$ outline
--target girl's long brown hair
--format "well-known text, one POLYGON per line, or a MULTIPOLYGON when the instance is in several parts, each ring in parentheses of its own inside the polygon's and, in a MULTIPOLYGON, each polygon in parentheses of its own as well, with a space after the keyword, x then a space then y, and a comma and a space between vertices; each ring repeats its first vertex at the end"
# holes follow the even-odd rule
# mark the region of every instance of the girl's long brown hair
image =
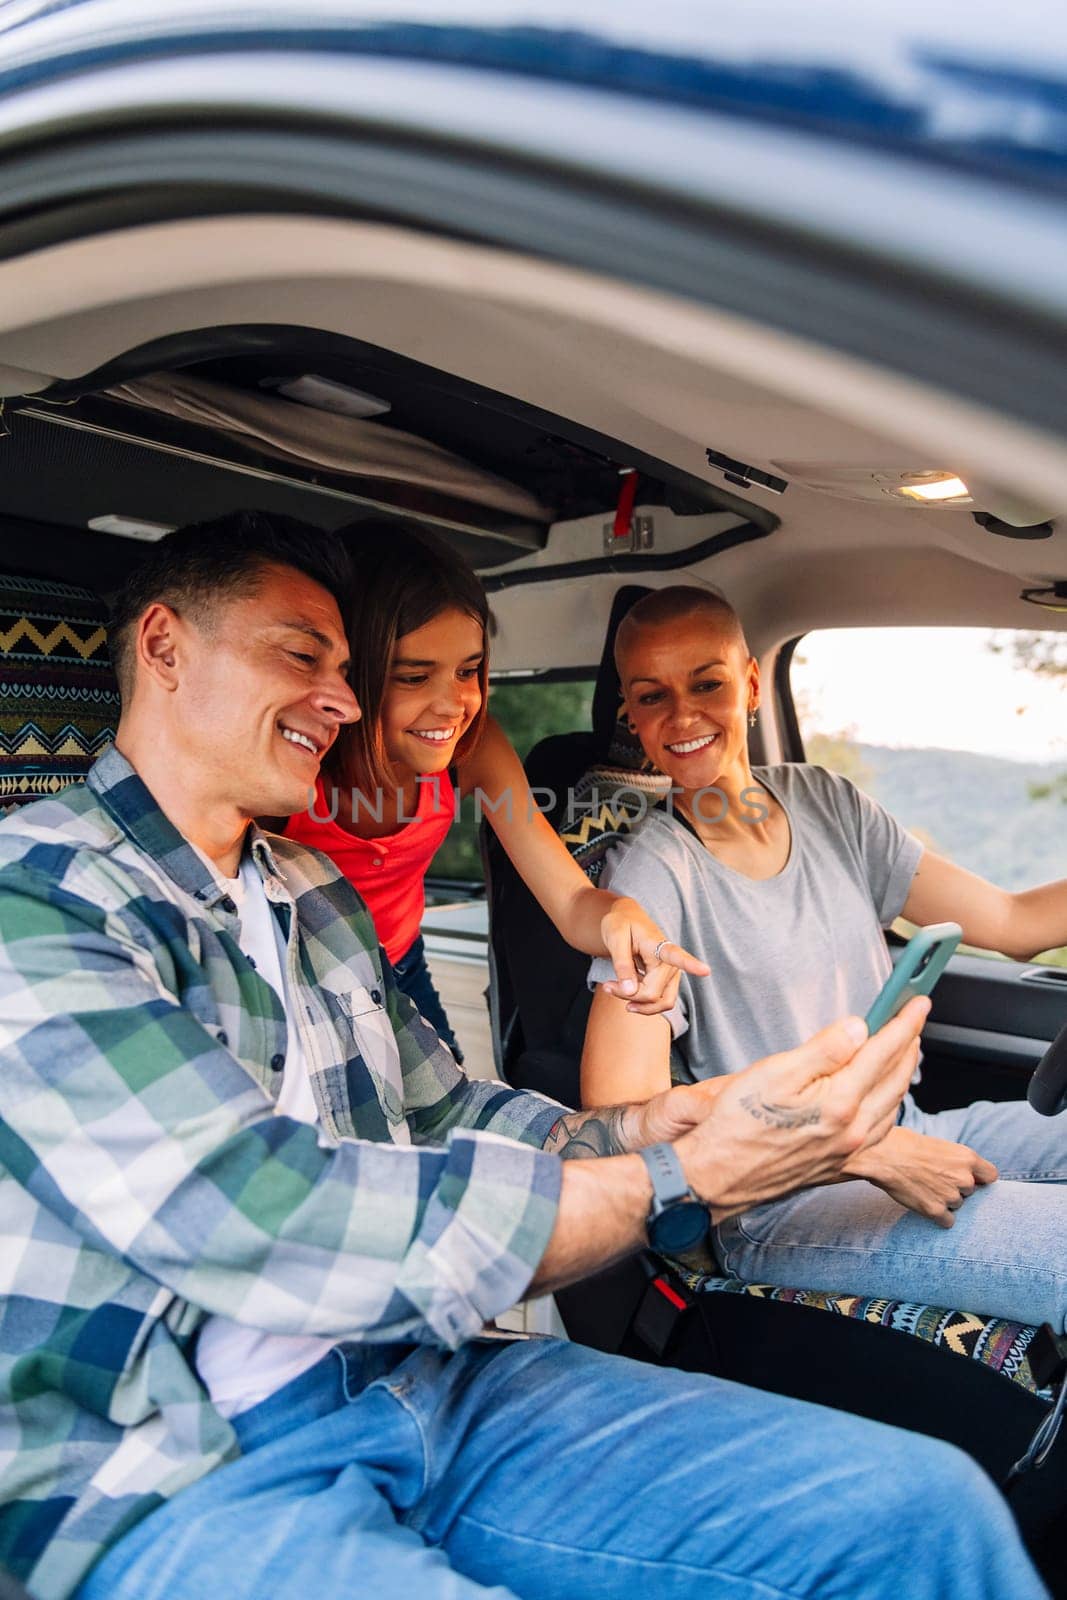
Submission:
POLYGON ((357 723, 343 727, 327 759, 325 776, 345 789, 354 788, 366 796, 396 786, 383 743, 382 712, 396 640, 424 626, 444 610, 457 609, 481 623, 485 645, 478 677, 483 699, 478 713, 457 744, 455 762, 461 764, 479 742, 487 713, 489 605, 483 586, 467 562, 439 538, 417 525, 402 520, 368 519, 340 531, 351 555, 354 582, 345 620, 352 660, 351 685, 363 714, 357 723))

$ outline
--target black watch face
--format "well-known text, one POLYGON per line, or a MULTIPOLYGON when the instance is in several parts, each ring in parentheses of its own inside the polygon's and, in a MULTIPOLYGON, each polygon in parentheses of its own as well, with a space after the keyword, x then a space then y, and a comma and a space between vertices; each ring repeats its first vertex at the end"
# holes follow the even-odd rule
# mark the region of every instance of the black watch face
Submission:
POLYGON ((710 1219, 707 1207, 696 1200, 680 1200, 676 1204, 669 1206, 650 1222, 649 1231, 650 1243, 658 1250, 668 1253, 690 1249, 701 1241, 708 1231, 710 1219))

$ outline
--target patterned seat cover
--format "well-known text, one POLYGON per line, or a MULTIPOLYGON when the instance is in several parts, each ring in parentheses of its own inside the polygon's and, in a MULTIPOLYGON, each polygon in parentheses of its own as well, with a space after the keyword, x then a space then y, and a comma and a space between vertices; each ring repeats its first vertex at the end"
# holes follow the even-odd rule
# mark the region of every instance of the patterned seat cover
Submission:
POLYGON ((767 1300, 802 1305, 907 1334, 957 1356, 973 1360, 1046 1400, 1052 1396, 1031 1365, 1031 1349, 1041 1332, 1037 1327, 1005 1319, 925 1304, 805 1289, 785 1288, 693 1272, 677 1262, 667 1261, 667 1265, 682 1279, 691 1293, 743 1294, 767 1300))
POLYGON ((556 826, 568 850, 594 885, 599 881, 608 851, 627 836, 670 789, 670 779, 656 768, 646 756, 635 734, 631 731, 620 703, 612 723, 603 757, 590 766, 570 788, 569 803, 556 818, 556 826))
POLYGON ((52 794, 74 782, 83 782, 93 761, 114 738, 119 717, 119 696, 107 646, 106 609, 99 598, 84 588, 39 578, 0 575, 0 813, 52 794))

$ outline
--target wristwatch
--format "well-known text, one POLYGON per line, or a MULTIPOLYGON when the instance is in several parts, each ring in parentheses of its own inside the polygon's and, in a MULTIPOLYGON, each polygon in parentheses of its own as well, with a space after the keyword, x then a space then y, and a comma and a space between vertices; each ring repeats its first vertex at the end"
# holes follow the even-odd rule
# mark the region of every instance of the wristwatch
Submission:
POLYGON ((710 1226, 710 1207, 694 1194, 688 1183, 676 1152, 672 1144, 662 1143, 640 1149, 638 1153, 644 1161, 652 1182, 653 1198, 646 1225, 649 1242, 654 1249, 668 1254, 692 1248, 704 1239, 710 1226))

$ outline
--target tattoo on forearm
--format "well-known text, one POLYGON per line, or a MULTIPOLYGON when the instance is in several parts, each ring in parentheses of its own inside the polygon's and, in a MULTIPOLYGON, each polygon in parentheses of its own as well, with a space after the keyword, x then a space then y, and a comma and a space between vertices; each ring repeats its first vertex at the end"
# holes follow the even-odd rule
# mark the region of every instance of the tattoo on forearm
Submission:
POLYGON ((821 1108, 815 1107, 801 1110, 765 1102, 754 1093, 741 1097, 740 1104, 752 1117, 768 1125, 783 1129, 792 1129, 814 1125, 821 1120, 821 1108))
POLYGON ((625 1132, 625 1118, 629 1107, 620 1106, 599 1109, 585 1113, 574 1113, 563 1116, 554 1124, 544 1148, 548 1152, 569 1159, 609 1156, 625 1153, 628 1148, 625 1132))

